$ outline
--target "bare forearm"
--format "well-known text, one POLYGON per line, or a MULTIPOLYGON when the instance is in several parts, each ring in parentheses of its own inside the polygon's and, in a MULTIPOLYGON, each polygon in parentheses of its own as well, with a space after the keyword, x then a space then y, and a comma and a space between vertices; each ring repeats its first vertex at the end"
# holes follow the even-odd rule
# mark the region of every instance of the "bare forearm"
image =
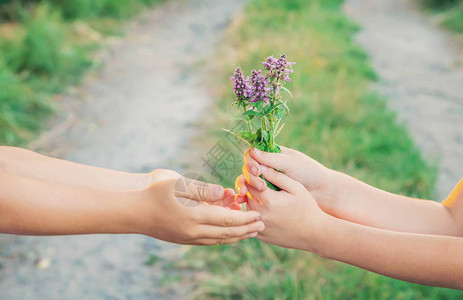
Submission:
POLYGON ((135 219, 133 207, 139 198, 139 192, 120 192, 59 184, 7 174, 0 174, 0 233, 39 235, 57 235, 103 233, 126 233, 133 232, 132 224, 135 219))
POLYGON ((368 227, 327 216, 331 219, 326 227, 326 233, 329 239, 324 239, 320 246, 319 254, 325 257, 337 260, 390 277, 406 281, 427 285, 463 289, 463 239, 455 237, 407 233, 395 232, 368 227))
POLYGON ((150 184, 150 179, 148 174, 135 174, 94 167, 49 157, 24 149, 12 147, 0 147, 0 172, 25 177, 57 183, 78 186, 101 188, 116 190, 131 190, 145 188, 150 184))
POLYGON ((330 214, 339 218, 360 224, 388 230, 405 232, 461 236, 461 231, 450 214, 448 208, 437 202, 426 200, 420 200, 407 197, 386 192, 368 185, 345 174, 337 172, 332 172, 333 192, 328 195, 332 199, 322 200, 320 204, 324 210, 330 214))

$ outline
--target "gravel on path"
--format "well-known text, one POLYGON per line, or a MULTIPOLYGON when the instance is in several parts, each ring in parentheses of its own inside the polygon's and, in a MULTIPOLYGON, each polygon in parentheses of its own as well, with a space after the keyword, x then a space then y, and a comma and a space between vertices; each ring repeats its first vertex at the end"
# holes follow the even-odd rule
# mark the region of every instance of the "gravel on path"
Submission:
POLYGON ((380 79, 375 88, 389 99, 390 107, 398 113, 399 119, 405 122, 412 136, 431 163, 439 162, 439 173, 436 188, 436 200, 443 200, 462 177, 463 157, 463 64, 461 52, 446 32, 439 28, 421 13, 414 0, 347 0, 344 7, 347 14, 363 27, 356 38, 370 55, 374 68, 378 72, 380 79))
MULTIPOLYGON (((67 148, 65 159, 92 165, 126 171, 140 172, 160 168, 175 168, 169 163, 189 147, 190 137, 197 133, 193 125, 201 117, 212 101, 205 86, 201 83, 204 65, 200 63, 213 54, 231 17, 241 8, 243 0, 189 0, 168 2, 142 15, 125 36, 109 48, 101 70, 87 78, 81 87, 64 101, 76 107, 74 124, 59 136, 50 141, 46 147, 67 148)), ((161 294, 156 286, 164 274, 161 268, 143 266, 149 254, 154 252, 165 259, 175 259, 179 254, 179 247, 143 236, 131 235, 96 235, 53 237, 23 237, 0 235, 0 299, 135 299, 174 298, 161 294)), ((187 296, 184 290, 174 295, 176 299, 187 296)))

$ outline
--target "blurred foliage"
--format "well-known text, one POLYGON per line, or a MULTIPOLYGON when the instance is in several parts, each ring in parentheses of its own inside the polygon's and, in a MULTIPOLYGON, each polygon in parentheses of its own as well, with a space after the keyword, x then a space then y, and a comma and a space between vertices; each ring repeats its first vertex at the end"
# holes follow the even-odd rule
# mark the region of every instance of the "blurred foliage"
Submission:
POLYGON ((85 71, 95 64, 90 54, 100 46, 103 35, 120 33, 120 22, 133 16, 144 8, 163 0, 51 0, 45 1, 12 0, 0 2, 0 144, 13 145, 20 145, 31 139, 40 129, 43 121, 52 110, 50 96, 64 91, 67 86, 79 83, 85 71))
POLYGON ((453 32, 458 33, 463 33, 463 0, 418 0, 424 7, 430 9, 432 13, 436 14, 441 24, 445 27, 453 32))
MULTIPOLYGON (((243 12, 230 26, 229 33, 218 58, 216 74, 223 74, 223 79, 211 79, 214 86, 218 86, 221 97, 214 112, 207 115, 216 117, 206 122, 208 127, 214 128, 229 127, 229 121, 236 111, 230 107, 234 99, 230 78, 236 66, 241 66, 246 74, 253 68, 261 68, 259 62, 269 55, 287 54, 289 60, 296 62, 289 87, 295 97, 287 101, 291 112, 285 119, 286 125, 277 140, 279 144, 297 149, 313 157, 329 167, 348 173, 373 185, 391 192, 426 198, 431 197, 436 173, 434 169, 426 164, 403 126, 398 121, 395 114, 388 110, 385 99, 372 92, 370 87, 376 76, 368 61, 368 56, 352 39, 359 27, 344 16, 341 9, 342 0, 250 0, 243 12)), ((453 299, 463 296, 459 291, 421 286, 388 278, 347 265, 321 258, 306 252, 286 249, 266 244, 252 238, 233 245, 210 247, 190 247, 185 259, 178 262, 177 267, 192 268, 197 274, 193 296, 199 299, 453 299)), ((222 134, 218 133, 204 137, 212 141, 202 141, 201 145, 214 144, 222 134)), ((234 171, 226 185, 233 186, 233 176, 240 173, 241 164, 234 171)))
POLYGON ((462 0, 421 0, 422 3, 428 6, 433 7, 447 7, 463 2, 462 0))

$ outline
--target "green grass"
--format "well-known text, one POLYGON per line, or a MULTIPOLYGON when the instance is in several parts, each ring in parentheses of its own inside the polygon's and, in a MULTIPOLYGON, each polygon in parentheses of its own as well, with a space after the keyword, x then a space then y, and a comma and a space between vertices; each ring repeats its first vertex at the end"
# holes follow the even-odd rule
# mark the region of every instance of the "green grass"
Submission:
POLYGON ((463 33, 463 0, 420 0, 421 4, 432 12, 443 26, 453 32, 461 34, 463 33))
MULTIPOLYGON (((370 91, 371 82, 377 78, 365 53, 352 39, 358 27, 344 16, 341 10, 342 0, 251 0, 244 10, 244 15, 232 24, 226 41, 220 53, 217 74, 222 74, 224 80, 212 83, 220 87, 218 93, 222 96, 215 109, 209 116, 216 116, 207 126, 231 128, 226 121, 236 114, 235 108, 230 107, 233 100, 229 78, 236 66, 241 66, 247 74, 252 68, 260 68, 259 64, 266 56, 286 53, 290 61, 297 61, 289 88, 295 96, 287 102, 291 112, 286 119, 286 125, 278 139, 279 144, 295 148, 310 155, 329 167, 348 173, 373 185, 392 192, 426 198, 432 197, 436 170, 425 163, 403 125, 399 124, 395 114, 387 109, 385 99, 370 91)), ((340 263, 323 259, 309 253, 272 246, 253 239, 228 246, 206 247, 191 247, 178 266, 194 269, 198 275, 195 281, 195 297, 199 299, 364 299, 454 299, 463 293, 452 290, 426 287, 391 279, 340 263)), ((209 137, 209 144, 214 144, 219 134, 209 137)), ((233 172, 232 179, 241 172, 239 165, 233 172)))
POLYGON ((35 1, 13 0, 0 2, 0 108, 0 145, 24 145, 39 132, 45 119, 53 112, 53 103, 49 100, 53 95, 64 92, 68 86, 78 84, 85 72, 96 64, 90 55, 99 47, 104 36, 110 34, 120 34, 122 21, 131 18, 145 8, 163 0, 104 0, 99 1, 87 0, 53 0, 35 1))

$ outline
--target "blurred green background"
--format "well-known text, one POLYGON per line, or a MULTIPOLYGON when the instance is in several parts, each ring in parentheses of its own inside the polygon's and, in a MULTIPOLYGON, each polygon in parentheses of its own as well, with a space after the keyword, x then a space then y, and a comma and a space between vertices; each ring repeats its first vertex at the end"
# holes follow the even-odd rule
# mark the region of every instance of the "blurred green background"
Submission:
MULTIPOLYGON (((345 17, 342 8, 343 0, 252 0, 245 6, 244 15, 233 23, 218 58, 226 57, 217 71, 224 76, 219 84, 221 97, 215 108, 215 118, 204 126, 208 128, 224 127, 237 111, 230 106, 234 96, 230 87, 229 76, 236 66, 241 66, 245 74, 262 67, 258 64, 269 55, 285 53, 290 61, 295 61, 294 73, 288 87, 295 97, 288 99, 290 115, 285 118, 285 127, 277 139, 277 143, 302 151, 329 167, 347 173, 372 185, 392 192, 425 199, 432 198, 437 169, 426 163, 405 128, 398 121, 396 115, 387 108, 386 99, 371 91, 370 87, 377 77, 369 62, 367 54, 353 41, 353 36, 361 28, 345 17)), ((463 293, 458 291, 421 286, 392 279, 300 251, 284 249, 251 239, 234 245, 190 248, 185 261, 178 262, 177 267, 190 268, 201 274, 195 282, 195 298, 202 299, 454 299, 463 297, 463 293)), ((424 8, 433 11, 461 8, 457 1, 437 3, 433 2, 422 3, 424 8)), ((233 179, 242 172, 240 164, 229 177, 220 183, 230 187, 234 186, 233 179)), ((220 138, 221 134, 211 128, 212 141, 220 138)))
MULTIPOLYGON (((437 168, 426 163, 404 127, 397 122, 396 115, 386 107, 386 100, 368 89, 376 77, 365 52, 353 41, 353 35, 359 30, 358 26, 345 17, 341 9, 342 0, 250 0, 246 5, 243 15, 231 24, 227 38, 217 56, 223 59, 219 70, 222 78, 217 84, 221 96, 214 108, 210 128, 221 128, 234 113, 230 108, 232 97, 229 80, 230 71, 239 65, 247 72, 259 67, 258 63, 267 56, 286 53, 290 61, 296 61, 295 74, 289 86, 294 95, 289 104, 292 112, 277 143, 306 152, 327 166, 350 174, 382 189, 415 197, 428 198, 432 196, 437 168)), ((63 91, 70 85, 78 84, 85 71, 95 65, 91 54, 100 47, 105 36, 121 34, 124 21, 161 0, 69 0, 29 1, 0 1, 0 145, 23 145, 35 137, 53 110, 52 96, 63 91)), ((332 261, 321 259, 311 254, 270 246, 254 239, 241 242, 235 245, 215 247, 193 247, 188 250, 186 258, 175 265, 177 269, 187 268, 200 274, 195 283, 195 298, 243 299, 455 299, 463 297, 461 292, 415 285, 391 279, 332 261)), ((442 25, 456 33, 463 32, 463 0, 419 0, 425 10, 438 17, 442 25)), ((240 167, 233 171, 234 176, 240 174, 240 167)), ((226 180, 225 185, 232 186, 233 182, 226 180)))
POLYGON ((122 23, 145 8, 153 5, 163 0, 128 0, 124 1, 102 0, 51 0, 47 1, 3 0, 0 4, 0 144, 13 145, 23 145, 35 136, 42 126, 44 120, 52 110, 51 96, 64 91, 68 85, 77 84, 85 71, 94 64, 90 54, 101 45, 102 37, 122 33, 122 23))

